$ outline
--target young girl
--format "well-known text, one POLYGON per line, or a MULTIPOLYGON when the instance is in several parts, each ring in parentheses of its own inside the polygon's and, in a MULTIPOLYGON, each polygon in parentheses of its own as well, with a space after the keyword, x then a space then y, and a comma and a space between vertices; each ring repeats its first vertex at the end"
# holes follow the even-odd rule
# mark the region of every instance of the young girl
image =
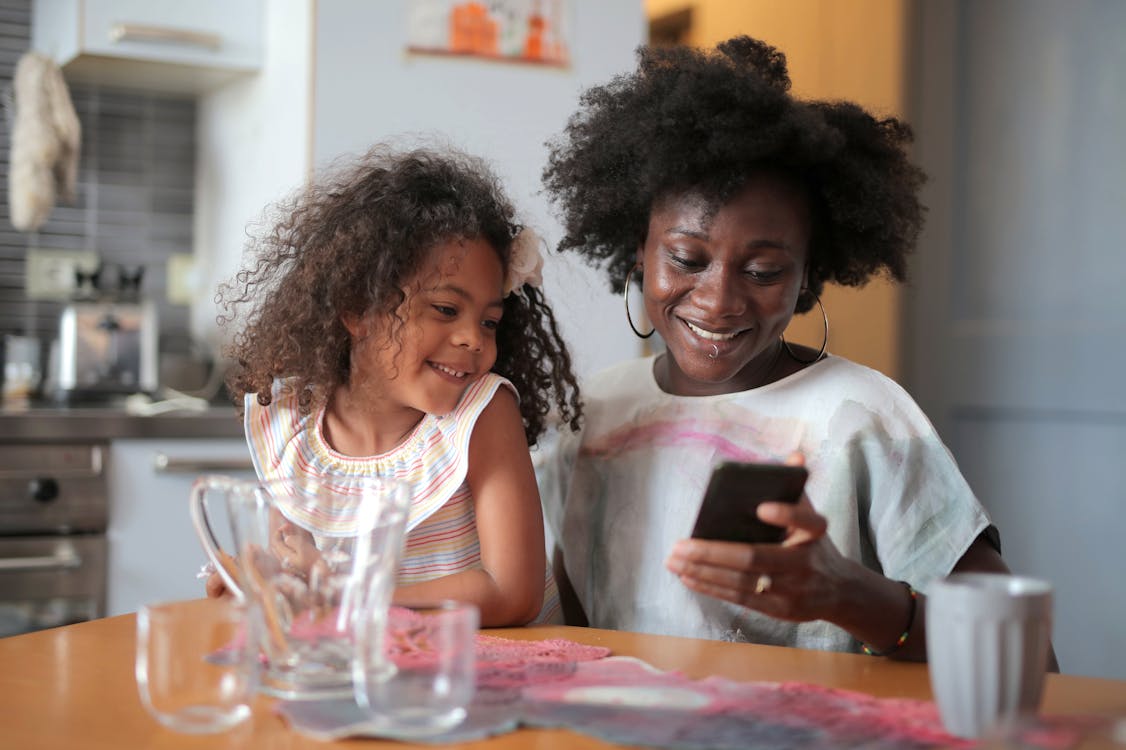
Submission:
MULTIPOLYGON (((478 605, 483 626, 502 626, 549 620, 559 608, 554 582, 546 566, 540 499, 527 446, 536 444, 551 409, 576 429, 581 410, 570 358, 539 288, 542 263, 534 234, 515 223, 513 206, 484 162, 456 152, 400 151, 379 146, 351 167, 282 206, 285 216, 258 245, 255 261, 219 292, 230 324, 236 307, 249 310, 228 351, 237 367, 227 378, 233 397, 243 405, 246 435, 259 477, 270 479, 308 473, 394 476, 408 484, 411 500, 406 543, 398 574, 395 602, 404 605, 450 597, 478 605)), ((212 574, 207 592, 221 594, 222 582, 212 574)))

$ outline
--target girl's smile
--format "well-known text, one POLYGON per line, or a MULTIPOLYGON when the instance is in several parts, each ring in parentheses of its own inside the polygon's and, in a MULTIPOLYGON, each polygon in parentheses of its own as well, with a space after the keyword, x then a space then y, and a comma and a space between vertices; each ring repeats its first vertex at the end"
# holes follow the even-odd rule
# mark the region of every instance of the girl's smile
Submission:
POLYGON ((443 375, 451 379, 451 382, 460 383, 467 377, 468 371, 455 369, 442 364, 431 362, 427 362, 431 367, 441 375, 443 375))

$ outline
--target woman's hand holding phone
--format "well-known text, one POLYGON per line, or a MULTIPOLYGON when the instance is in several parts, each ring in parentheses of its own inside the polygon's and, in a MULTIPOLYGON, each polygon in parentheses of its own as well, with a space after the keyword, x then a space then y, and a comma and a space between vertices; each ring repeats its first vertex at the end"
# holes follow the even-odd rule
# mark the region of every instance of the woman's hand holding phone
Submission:
MULTIPOLYGON (((847 590, 849 565, 827 536, 827 520, 815 510, 801 488, 790 503, 784 498, 769 497, 755 503, 754 516, 759 525, 781 529, 780 542, 756 542, 706 539, 694 533, 693 538, 677 541, 666 563, 667 568, 679 577, 685 586, 700 593, 754 609, 780 619, 795 621, 832 618, 842 604, 842 591, 847 590)), ((791 467, 801 467, 802 459, 797 455, 786 462, 791 467)))
POLYGON ((801 496, 807 476, 807 470, 802 465, 724 462, 714 468, 702 501, 692 533, 694 538, 751 543, 780 543, 786 534, 784 528, 763 522, 756 511, 763 502, 796 503, 801 496))

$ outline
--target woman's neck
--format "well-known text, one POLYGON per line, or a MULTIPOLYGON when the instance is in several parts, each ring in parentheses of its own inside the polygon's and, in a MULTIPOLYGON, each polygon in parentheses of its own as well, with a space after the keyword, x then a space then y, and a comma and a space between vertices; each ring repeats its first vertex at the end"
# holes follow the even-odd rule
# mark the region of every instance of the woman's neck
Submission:
POLYGON ((384 454, 402 444, 422 419, 425 414, 417 409, 394 405, 367 397, 362 393, 346 384, 336 389, 326 406, 323 427, 324 438, 331 448, 341 454, 358 457, 384 454))
POLYGON ((721 382, 708 382, 696 380, 681 371, 670 352, 666 351, 656 357, 653 373, 659 387, 666 393, 682 396, 709 396, 748 391, 775 382, 804 368, 805 364, 783 356, 783 346, 781 340, 777 340, 728 380, 721 382))

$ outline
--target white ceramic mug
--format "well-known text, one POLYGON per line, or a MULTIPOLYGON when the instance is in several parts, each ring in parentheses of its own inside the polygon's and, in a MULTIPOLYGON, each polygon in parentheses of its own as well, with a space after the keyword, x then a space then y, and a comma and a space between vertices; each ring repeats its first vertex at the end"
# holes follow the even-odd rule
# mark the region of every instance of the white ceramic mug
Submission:
POLYGON ((959 573, 935 583, 928 593, 926 605, 926 637, 931 685, 946 731, 966 739, 1006 734, 1036 715, 1039 708, 1050 646, 1052 615, 1052 589, 1049 583, 1034 578, 994 573, 959 573))

